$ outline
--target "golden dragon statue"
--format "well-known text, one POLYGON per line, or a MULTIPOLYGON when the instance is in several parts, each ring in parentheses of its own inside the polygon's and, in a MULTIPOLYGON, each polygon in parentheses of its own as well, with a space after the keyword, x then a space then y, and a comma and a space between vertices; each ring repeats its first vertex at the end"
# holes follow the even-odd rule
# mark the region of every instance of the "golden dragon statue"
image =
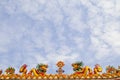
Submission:
POLYGON ((100 72, 102 72, 102 67, 98 64, 96 64, 93 71, 92 70, 89 66, 87 66, 83 67, 83 62, 75 62, 77 63, 73 63, 72 66, 74 71, 75 71, 74 75, 81 75, 85 76, 90 75, 99 75, 100 72))
POLYGON ((120 76, 120 66, 118 66, 118 69, 113 66, 110 66, 110 65, 106 67, 106 73, 104 73, 101 75, 108 77, 109 76, 116 77, 116 75, 120 76))
POLYGON ((41 76, 45 76, 46 74, 46 70, 47 72, 48 65, 44 64, 39 64, 35 67, 37 68, 32 68, 28 74, 31 75, 38 76, 36 77, 41 76))
POLYGON ((30 75, 28 76, 32 76, 33 75, 38 77, 39 76, 45 76, 46 70, 47 72, 48 65, 44 64, 39 64, 35 67, 37 68, 33 68, 27 73, 27 65, 25 64, 23 65, 22 65, 19 71, 21 73, 22 73, 23 76, 27 74, 30 75))

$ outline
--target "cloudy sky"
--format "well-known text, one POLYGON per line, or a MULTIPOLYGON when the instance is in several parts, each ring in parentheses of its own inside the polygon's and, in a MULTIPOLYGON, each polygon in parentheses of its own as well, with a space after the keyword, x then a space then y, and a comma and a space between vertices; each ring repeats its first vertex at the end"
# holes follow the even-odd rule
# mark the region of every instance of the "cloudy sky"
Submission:
POLYGON ((56 73, 56 68, 57 70, 56 63, 57 61, 61 60, 65 62, 65 66, 64 67, 65 73, 73 73, 71 65, 74 62, 79 61, 83 61, 85 65, 89 65, 90 67, 94 67, 94 65, 98 63, 99 64, 104 68, 108 65, 112 65, 116 67, 120 64, 120 8, 120 0, 0 0, 0 69, 6 70, 5 69, 10 66, 14 67, 18 70, 22 64, 26 63, 27 65, 28 63, 28 69, 30 69, 34 67, 39 63, 45 63, 49 65, 49 68, 47 73, 56 73))

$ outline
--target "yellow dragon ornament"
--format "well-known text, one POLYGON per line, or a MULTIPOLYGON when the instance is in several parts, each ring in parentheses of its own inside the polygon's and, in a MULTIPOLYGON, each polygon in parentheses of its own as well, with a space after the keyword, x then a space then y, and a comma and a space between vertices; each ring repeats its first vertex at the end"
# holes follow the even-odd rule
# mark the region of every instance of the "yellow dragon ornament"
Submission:
POLYGON ((83 62, 75 62, 77 63, 73 63, 72 66, 74 71, 75 71, 74 75, 81 75, 85 76, 90 75, 99 75, 100 73, 101 71, 102 73, 102 67, 98 64, 96 64, 92 72, 92 69, 88 66, 83 67, 83 62))
POLYGON ((35 67, 37 68, 32 68, 28 74, 31 75, 33 75, 37 77, 40 76, 45 76, 46 74, 46 70, 47 72, 48 65, 44 64, 39 64, 35 67))

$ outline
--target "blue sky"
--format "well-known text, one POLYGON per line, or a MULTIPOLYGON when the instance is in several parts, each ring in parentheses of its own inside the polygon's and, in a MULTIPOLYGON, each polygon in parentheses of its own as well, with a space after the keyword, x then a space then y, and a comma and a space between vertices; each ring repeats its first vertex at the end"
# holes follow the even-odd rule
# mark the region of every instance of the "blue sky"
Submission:
POLYGON ((47 73, 55 73, 56 69, 57 69, 55 65, 57 61, 61 60, 65 62, 65 66, 64 67, 65 73, 73 73, 71 65, 74 62, 79 61, 83 61, 85 65, 89 65, 92 69, 93 68, 95 64, 99 64, 104 68, 108 65, 112 65, 116 67, 120 64, 120 28, 120 0, 0 0, 0 60, 0 68, 4 70, 8 67, 11 66, 15 67, 17 71, 15 72, 18 72, 19 67, 24 63, 28 64, 28 69, 30 69, 35 66, 39 63, 45 63, 49 65, 49 68, 47 73))

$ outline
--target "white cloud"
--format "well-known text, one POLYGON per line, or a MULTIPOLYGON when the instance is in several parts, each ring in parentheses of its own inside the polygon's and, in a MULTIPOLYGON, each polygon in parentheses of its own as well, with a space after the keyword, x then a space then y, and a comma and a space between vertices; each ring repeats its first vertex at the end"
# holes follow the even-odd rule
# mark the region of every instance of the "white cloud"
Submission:
POLYGON ((109 14, 113 16, 118 16, 120 13, 120 5, 119 7, 115 7, 119 5, 117 4, 120 3, 119 0, 101 0, 103 1, 98 1, 98 6, 102 8, 103 9, 103 13, 104 12, 107 14, 109 14), (116 13, 115 14, 115 12, 116 12, 116 13))
POLYGON ((101 36, 102 38, 106 40, 109 44, 115 46, 119 46, 120 48, 120 34, 119 36, 120 32, 120 26, 118 25, 120 25, 119 21, 114 21, 106 23, 106 25, 104 26, 106 26, 104 30, 105 33, 101 36))
MULTIPOLYGON (((120 35, 119 37, 120 32, 119 21, 117 18, 119 15, 120 17, 119 12, 116 11, 116 7, 114 7, 118 5, 116 4, 115 3, 119 0, 101 0, 93 1, 91 0, 90 2, 86 2, 89 6, 89 14, 88 12, 89 16, 89 19, 88 23, 91 29, 91 36, 90 34, 91 40, 91 45, 90 45, 92 49, 95 54, 95 57, 98 59, 105 58, 103 59, 107 58, 111 59, 111 57, 110 56, 114 54, 115 55, 119 55, 119 51, 118 51, 120 48, 120 35)), ((85 5, 84 1, 83 2, 85 5)))
POLYGON ((107 57, 108 56, 109 56, 111 50, 109 49, 108 45, 107 45, 102 41, 98 39, 100 38, 95 37, 91 37, 91 42, 92 40, 91 48, 92 46, 93 51, 95 51, 95 58, 99 60, 100 60, 107 57))
MULTIPOLYGON (((91 38, 92 44, 93 49, 96 51, 96 56, 99 56, 97 57, 101 56, 101 59, 103 57, 107 57, 111 54, 115 54, 118 55, 119 53, 119 51, 118 51, 120 48, 120 35, 119 37, 120 31, 119 22, 117 21, 111 21, 113 22, 109 21, 105 24, 104 23, 104 28, 102 25, 101 27, 97 26, 92 28, 91 31, 92 29, 92 34, 91 38)), ((101 23, 96 23, 96 25, 98 25, 101 23)))
MULTIPOLYGON (((95 14, 98 11, 105 14, 104 15, 110 15, 115 17, 119 17, 119 14, 120 14, 120 6, 119 6, 120 1, 119 0, 96 0, 96 1, 93 0, 93 1, 90 1, 93 5, 89 7, 90 11, 94 11, 95 14), (93 8, 92 6, 94 6, 93 8), (95 10, 93 10, 94 8, 95 10), (96 11, 95 11, 96 10, 96 11)), ((92 15, 91 15, 92 16, 92 15)))

